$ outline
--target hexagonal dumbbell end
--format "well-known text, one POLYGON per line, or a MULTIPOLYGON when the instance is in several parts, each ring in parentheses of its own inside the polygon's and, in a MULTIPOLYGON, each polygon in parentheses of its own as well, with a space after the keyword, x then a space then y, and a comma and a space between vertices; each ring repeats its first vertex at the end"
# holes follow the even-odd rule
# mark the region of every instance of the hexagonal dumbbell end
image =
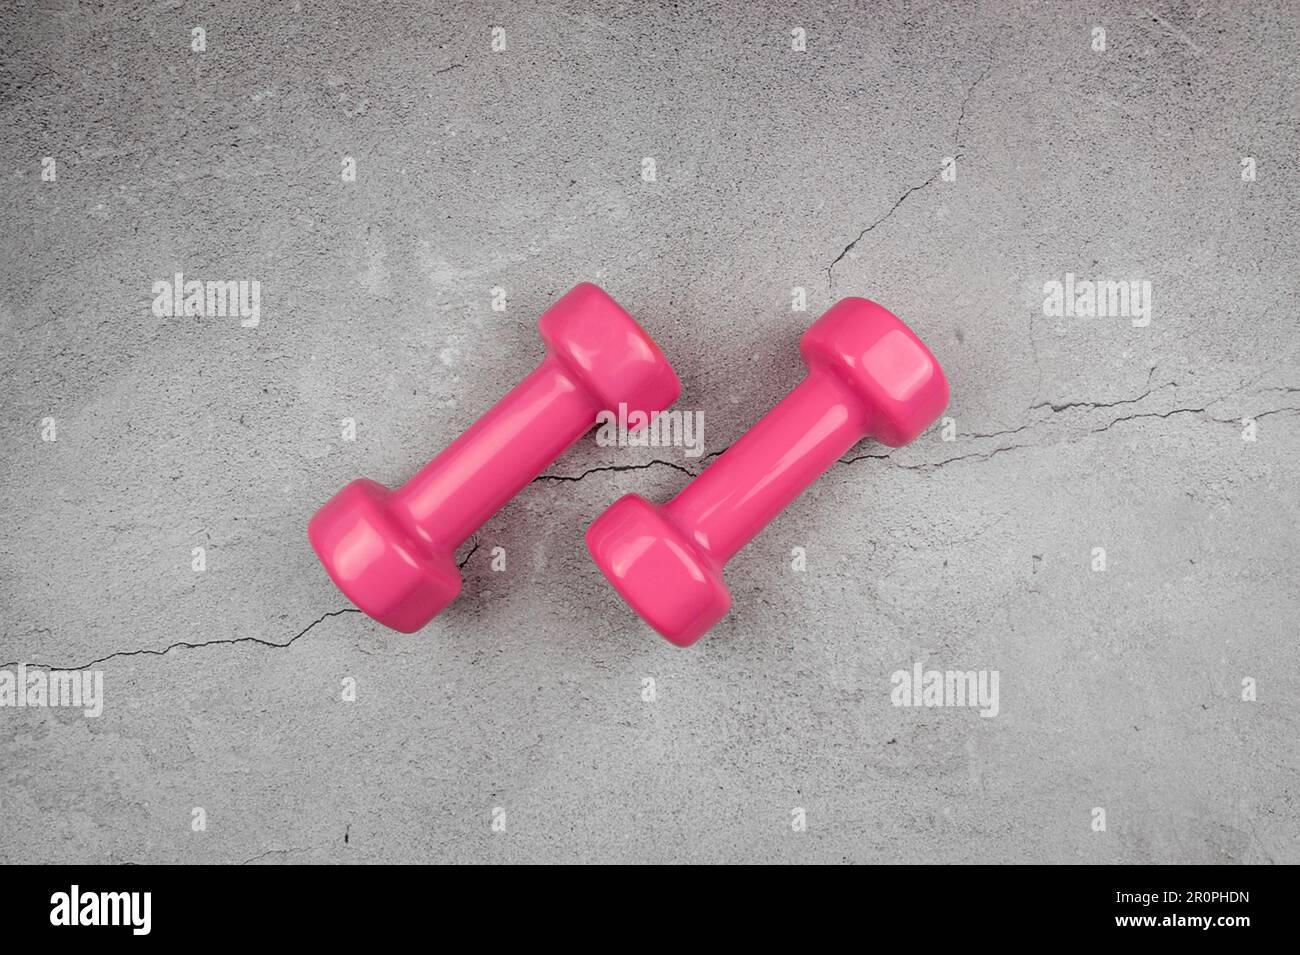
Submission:
POLYGON ((350 482, 317 511, 308 524, 308 540, 337 586, 359 609, 386 626, 402 632, 416 632, 459 595, 463 580, 450 552, 428 548, 406 528, 390 505, 393 492, 368 478, 350 482))
POLYGON ((651 416, 675 401, 681 386, 661 351, 630 315, 600 288, 585 282, 571 290, 542 315, 538 326, 549 352, 540 365, 400 489, 392 492, 370 480, 353 481, 326 503, 309 522, 308 539, 336 585, 364 612, 392 629, 410 633, 423 626, 460 592, 461 577, 452 557, 456 548, 594 424, 601 410, 617 411, 620 403, 651 416))
POLYGON ((731 597, 718 564, 654 504, 635 494, 628 494, 611 505, 587 529, 584 540, 593 559, 624 600, 655 630, 678 646, 690 645, 730 610, 731 597))
POLYGON ((801 356, 812 373, 825 370, 839 375, 857 394, 870 418, 865 434, 889 446, 899 447, 911 442, 939 418, 949 401, 949 385, 936 359, 920 339, 893 313, 866 298, 848 297, 836 303, 806 330, 800 341, 801 356))
POLYGON ((601 288, 591 283, 581 283, 573 288, 542 315, 538 323, 539 333, 547 345, 549 356, 561 363, 595 401, 597 410, 617 410, 619 404, 651 414, 669 407, 680 394, 680 383, 673 369, 656 344, 638 323, 601 288))
POLYGON ((794 498, 864 436, 871 435, 893 447, 911 442, 941 415, 948 402, 948 386, 940 366, 922 342, 893 313, 866 299, 850 298, 838 302, 804 333, 799 347, 810 372, 801 383, 663 508, 632 494, 618 500, 587 529, 586 542, 593 559, 624 599, 658 632, 677 645, 690 645, 724 616, 732 603, 721 573, 723 565, 794 498))

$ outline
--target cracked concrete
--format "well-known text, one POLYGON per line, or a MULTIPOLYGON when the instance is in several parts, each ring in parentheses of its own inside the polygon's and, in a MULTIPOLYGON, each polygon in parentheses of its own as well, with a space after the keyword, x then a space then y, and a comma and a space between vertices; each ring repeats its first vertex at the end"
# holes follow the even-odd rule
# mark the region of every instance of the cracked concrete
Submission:
POLYGON ((162 656, 176 649, 199 649, 212 646, 251 643, 279 649, 285 648, 304 636, 324 620, 344 614, 362 612, 352 606, 323 614, 284 642, 274 642, 253 637, 211 640, 200 643, 177 642, 158 649, 150 648, 116 651, 83 663, 47 660, 13 661, 0 665, 0 669, 11 669, 21 665, 52 670, 86 670, 117 658, 144 655, 162 656))
POLYGON ((0 861, 266 863, 401 861, 1298 862, 1296 554, 1300 457, 1296 6, 1280 3, 1132 9, 1116 4, 836 5, 807 11, 765 2, 702 8, 521 4, 502 11, 396 3, 365 13, 343 3, 94 7, 70 1, 12 6, 0 14, 5 49, 0 348, 3 401, 0 668, 81 666, 104 672, 103 716, 62 708, 0 708, 0 861), (579 442, 459 550, 463 595, 419 635, 393 634, 345 603, 305 545, 312 510, 353 476, 400 484, 537 363, 536 316, 568 286, 597 280, 645 324, 673 361, 685 388, 678 407, 705 412, 705 455, 579 442), (618 601, 582 549, 585 525, 623 492, 668 499, 801 378, 798 333, 845 294, 874 297, 909 322, 942 360, 954 388, 949 420, 898 451, 864 441, 727 567, 734 611, 691 650, 677 650, 650 633, 618 601), (1001 712, 891 706, 891 674, 917 663, 939 669, 1000 671, 1001 712), (261 283, 261 321, 152 315, 152 283, 174 274, 261 283), (1152 283, 1153 319, 1048 317, 1042 287, 1065 276, 1152 283))
MULTIPOLYGON (((942 170, 937 170, 925 181, 909 188, 893 203, 885 213, 859 232, 858 236, 842 249, 824 270, 827 275, 828 285, 832 290, 834 286, 833 268, 841 261, 855 248, 862 239, 880 225, 889 220, 908 198, 938 181, 941 175, 942 170)), ((954 159, 961 159, 963 155, 959 154, 954 159)))

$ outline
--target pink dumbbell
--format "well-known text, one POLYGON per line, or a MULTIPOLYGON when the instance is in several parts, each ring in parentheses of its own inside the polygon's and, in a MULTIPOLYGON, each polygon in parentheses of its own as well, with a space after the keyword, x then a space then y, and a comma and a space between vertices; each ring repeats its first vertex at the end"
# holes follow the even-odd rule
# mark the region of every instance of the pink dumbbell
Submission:
POLYGON ((601 410, 616 410, 621 402, 650 416, 671 404, 681 391, 676 375, 658 348, 630 315, 599 287, 585 282, 572 289, 542 315, 538 329, 549 350, 539 366, 414 477, 394 493, 367 478, 353 481, 327 502, 309 522, 308 539, 335 583, 361 610, 385 625, 405 633, 420 629, 460 593, 462 579, 453 558, 456 548, 595 423, 601 410))
POLYGON ((859 440, 869 435, 894 448, 910 442, 936 420, 948 403, 948 386, 941 368, 924 344, 893 313, 863 298, 845 298, 832 307, 801 336, 800 349, 809 373, 801 383, 664 507, 657 507, 638 495, 627 495, 610 506, 587 530, 586 543, 594 560, 621 595, 655 629, 673 643, 686 647, 727 614, 732 600, 721 576, 722 566, 787 505, 859 440))

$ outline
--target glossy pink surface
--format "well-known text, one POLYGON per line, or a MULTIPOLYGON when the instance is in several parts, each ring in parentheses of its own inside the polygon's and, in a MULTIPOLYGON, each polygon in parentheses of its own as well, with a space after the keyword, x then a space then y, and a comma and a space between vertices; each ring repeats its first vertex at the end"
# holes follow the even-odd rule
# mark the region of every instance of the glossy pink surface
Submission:
POLYGON ((543 314, 538 326, 549 352, 538 367, 395 493, 368 479, 354 481, 329 500, 308 523, 308 539, 334 582, 359 608, 383 624, 407 633, 420 629, 459 593, 461 578, 452 556, 456 548, 595 423, 600 410, 616 411, 620 402, 651 415, 674 402, 680 389, 676 375, 653 341, 611 297, 594 285, 584 282, 570 291, 543 314))
POLYGON ((938 418, 948 403, 948 385, 939 364, 920 340, 893 314, 866 299, 849 298, 836 303, 801 337, 801 353, 810 370, 806 378, 670 502, 660 508, 633 494, 618 500, 589 527, 585 539, 594 560, 619 592, 647 622, 670 641, 683 646, 691 644, 727 613, 731 600, 721 575, 722 566, 804 489, 863 437, 872 436, 894 447, 910 442, 938 418))

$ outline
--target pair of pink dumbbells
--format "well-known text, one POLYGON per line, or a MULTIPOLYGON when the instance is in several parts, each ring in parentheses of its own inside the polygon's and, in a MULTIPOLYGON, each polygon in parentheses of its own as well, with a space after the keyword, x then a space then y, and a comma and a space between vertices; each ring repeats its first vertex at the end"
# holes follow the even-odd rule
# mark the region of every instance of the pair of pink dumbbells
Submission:
MULTIPOLYGON (((949 401, 946 377, 925 345, 892 313, 865 298, 844 298, 804 332, 799 347, 810 372, 800 384, 665 506, 629 494, 613 504, 586 530, 586 542, 593 559, 621 595, 658 632, 677 645, 690 645, 725 615, 732 603, 721 573, 723 565, 793 499, 861 438, 869 436, 895 448, 911 441, 937 419, 949 401)), ((309 522, 309 540, 334 582, 361 610, 385 625, 405 633, 420 629, 460 593, 462 579, 452 556, 458 546, 595 423, 600 412, 624 406, 653 415, 676 400, 681 387, 669 362, 637 322, 600 288, 586 282, 575 287, 543 314, 538 327, 549 351, 540 366, 395 493, 366 478, 354 481, 328 501, 309 522)))

